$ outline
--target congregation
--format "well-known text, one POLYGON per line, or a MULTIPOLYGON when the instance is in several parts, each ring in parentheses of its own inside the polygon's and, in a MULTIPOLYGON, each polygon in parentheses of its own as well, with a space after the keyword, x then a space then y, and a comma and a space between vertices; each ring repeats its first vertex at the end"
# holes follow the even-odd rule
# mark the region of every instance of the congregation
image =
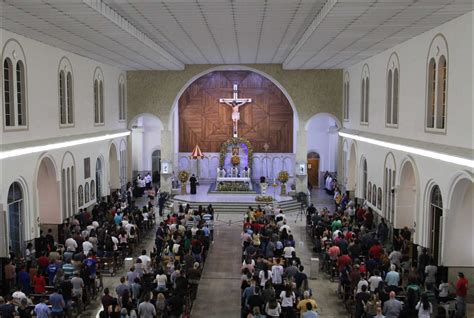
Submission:
MULTIPOLYGON (((98 317, 114 318, 143 317, 180 317, 189 315, 196 293, 202 269, 213 235, 213 209, 211 205, 205 209, 201 207, 194 212, 189 205, 180 207, 178 213, 168 214, 158 225, 156 219, 161 218, 155 206, 156 191, 147 185, 144 194, 149 198, 148 203, 141 208, 135 207, 135 202, 147 200, 141 195, 134 197, 139 191, 129 184, 127 192, 122 195, 118 190, 107 202, 103 201, 90 211, 83 210, 72 219, 66 221, 59 239, 55 239, 50 229, 45 236, 43 232, 35 245, 28 244, 25 259, 12 255, 6 269, 9 294, 4 298, 0 296, 0 318, 55 317, 78 317, 103 292, 100 297, 101 309, 98 317), (120 284, 113 290, 103 287, 102 277, 106 275, 115 276, 120 269, 124 269, 126 261, 132 259, 133 264, 120 279, 120 284), (135 258, 137 247, 155 231, 153 251, 142 250, 135 258)), ((166 193, 161 193, 158 200, 161 206, 166 200, 166 193)))

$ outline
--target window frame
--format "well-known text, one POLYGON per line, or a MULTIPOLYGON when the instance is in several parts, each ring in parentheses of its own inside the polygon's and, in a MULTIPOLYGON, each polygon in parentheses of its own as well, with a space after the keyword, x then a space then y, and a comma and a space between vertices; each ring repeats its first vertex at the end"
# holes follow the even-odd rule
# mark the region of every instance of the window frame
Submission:
POLYGON ((73 73, 72 66, 69 60, 65 57, 62 57, 59 63, 58 70, 58 85, 59 127, 62 128, 69 128, 75 126, 75 114, 74 91, 74 78, 73 73), (61 74, 63 74, 63 79, 64 81, 62 85, 62 96, 61 93, 61 74), (65 122, 63 124, 61 115, 64 111, 64 118, 65 122))
POLYGON ((345 122, 349 122, 350 120, 349 112, 350 90, 350 78, 348 72, 345 72, 344 76, 343 89, 343 121, 345 122))
POLYGON ((118 102, 119 108, 119 122, 126 122, 126 91, 125 78, 123 74, 122 73, 119 77, 118 87, 119 103, 118 102))
POLYGON ((105 124, 104 109, 105 105, 104 104, 104 78, 103 73, 100 67, 96 67, 94 72, 93 85, 93 120, 94 126, 104 126, 105 124), (97 87, 95 86, 97 82, 97 87))
POLYGON ((390 128, 398 128, 399 123, 400 89, 400 66, 398 56, 394 51, 390 57, 387 65, 386 78, 385 120, 385 127, 390 128), (392 82, 389 83, 389 77, 391 74, 390 81, 392 82), (396 122, 394 122, 394 118, 396 118, 396 122), (396 117, 394 115, 396 111, 396 117))
POLYGON ((361 102, 360 121, 360 125, 367 126, 369 125, 369 121, 370 93, 370 75, 369 68, 367 64, 364 64, 361 74, 361 102))
POLYGON ((24 131, 29 129, 28 77, 26 58, 22 46, 14 39, 10 39, 5 42, 2 53, 2 98, 3 130, 4 132, 17 131, 24 131), (13 124, 7 126, 6 121, 6 113, 4 85, 5 85, 4 62, 8 59, 10 62, 10 71, 11 81, 9 80, 10 96, 10 107, 13 124), (19 125, 18 97, 18 73, 17 68, 19 64, 21 68, 21 74, 20 83, 21 87, 20 94, 22 106, 21 116, 23 116, 24 124, 19 125))
POLYGON ((426 62, 426 78, 425 82, 426 88, 424 118, 424 129, 425 133, 440 134, 446 134, 447 132, 448 109, 449 79, 449 52, 446 38, 441 34, 437 34, 433 39, 430 45, 426 62), (442 107, 444 108, 444 114, 443 128, 437 128, 438 124, 439 93, 440 83, 439 79, 440 69, 440 62, 443 57, 445 61, 445 67, 443 89, 444 89, 443 96, 444 103, 442 107), (433 108, 433 127, 429 127, 429 109, 431 105, 433 108), (431 77, 431 61, 434 60, 436 67, 434 74, 434 78, 431 77), (430 87, 434 86, 434 92, 430 87))

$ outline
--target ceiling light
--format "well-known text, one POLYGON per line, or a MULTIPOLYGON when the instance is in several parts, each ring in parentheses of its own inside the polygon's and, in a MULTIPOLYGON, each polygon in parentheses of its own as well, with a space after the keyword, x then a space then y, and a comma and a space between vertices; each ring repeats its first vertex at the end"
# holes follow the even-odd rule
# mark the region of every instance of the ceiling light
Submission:
POLYGON ((46 145, 36 146, 20 148, 0 152, 0 160, 29 154, 47 151, 69 147, 81 145, 95 142, 108 140, 116 138, 124 137, 130 135, 130 130, 125 132, 112 134, 106 134, 101 136, 85 138, 62 142, 48 144, 46 145))
POLYGON ((360 136, 343 132, 339 132, 339 135, 342 137, 348 138, 360 141, 379 146, 387 148, 401 151, 418 155, 447 162, 460 165, 469 167, 474 169, 474 160, 459 157, 432 151, 414 147, 397 144, 360 136))

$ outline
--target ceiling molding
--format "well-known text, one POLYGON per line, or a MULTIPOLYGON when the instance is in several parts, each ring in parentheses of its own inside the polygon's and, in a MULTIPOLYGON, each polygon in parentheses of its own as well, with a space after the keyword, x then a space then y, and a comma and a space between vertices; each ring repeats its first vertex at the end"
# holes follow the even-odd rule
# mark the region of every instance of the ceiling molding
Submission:
POLYGON ((304 45, 309 39, 316 30, 320 24, 327 16, 339 0, 328 0, 309 26, 303 34, 289 54, 286 58, 283 63, 284 70, 298 52, 304 45))
POLYGON ((119 14, 107 5, 101 0, 83 0, 84 5, 85 4, 107 19, 115 24, 119 27, 124 31, 131 35, 144 44, 162 56, 167 60, 182 70, 184 69, 184 64, 180 61, 171 55, 163 48, 150 39, 145 33, 141 31, 131 24, 124 18, 119 14))

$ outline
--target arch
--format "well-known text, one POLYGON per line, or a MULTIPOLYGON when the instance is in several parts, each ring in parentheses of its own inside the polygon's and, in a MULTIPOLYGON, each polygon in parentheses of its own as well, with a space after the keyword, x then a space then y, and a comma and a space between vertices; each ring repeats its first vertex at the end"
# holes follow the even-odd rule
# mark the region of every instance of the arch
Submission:
POLYGON ((94 125, 104 125, 104 98, 103 93, 104 89, 103 88, 104 78, 102 70, 98 65, 94 70, 93 77, 93 89, 94 93, 93 97, 94 97, 93 103, 94 107, 94 125))
MULTIPOLYGON (((293 110, 294 116, 294 131, 297 131, 299 126, 299 119, 297 110, 294 102, 290 95, 281 83, 274 78, 270 75, 262 71, 248 66, 240 65, 219 65, 221 66, 212 67, 199 73, 195 75, 187 81, 185 85, 179 90, 175 98, 170 111, 170 114, 172 114, 176 111, 178 104, 179 99, 186 89, 195 81, 201 77, 209 73, 216 71, 250 71, 254 72, 263 76, 269 80, 277 86, 285 96, 289 102, 293 110)), ((168 120, 168 127, 173 127, 173 115, 168 120)), ((294 150, 296 146, 294 142, 294 150)))
MULTIPOLYGON (((2 68, 5 61, 8 61, 10 65, 10 77, 11 81, 10 86, 11 90, 10 115, 10 121, 7 121, 7 116, 4 116, 4 127, 7 129, 15 129, 15 127, 28 128, 28 122, 29 118, 28 113, 28 79, 26 55, 20 43, 15 39, 9 39, 4 44, 2 52, 2 68), (18 73, 20 73, 20 79, 16 78, 18 73)), ((3 76, 4 72, 2 72, 2 85, 5 85, 3 76)), ((6 115, 5 104, 3 110, 4 115, 6 115)), ((1 97, 5 102, 5 94, 1 97)))
POLYGON ((122 74, 119 75, 118 84, 118 96, 119 116, 119 121, 125 121, 126 119, 126 93, 125 76, 122 74))
POLYGON ((422 222, 418 220, 419 215, 417 215, 418 179, 418 175, 415 163, 409 156, 403 160, 399 170, 396 195, 396 207, 394 224, 396 228, 402 228, 406 226, 410 229, 414 228, 418 222, 420 225, 422 222))
POLYGON ((367 63, 363 65, 361 76, 361 118, 360 122, 363 124, 368 125, 369 121, 369 99, 370 75, 368 64, 367 63))
POLYGON ((447 116, 447 111, 448 107, 447 103, 448 99, 449 67, 449 55, 448 46, 446 38, 442 33, 438 33, 433 38, 430 44, 427 56, 426 65, 427 65, 426 70, 427 74, 426 87, 425 130, 429 131, 446 132, 447 116))
POLYGON ((384 165, 383 193, 382 203, 383 207, 383 214, 388 221, 393 224, 394 220, 395 207, 395 193, 396 171, 396 165, 395 158, 392 152, 388 152, 385 158, 384 165))
POLYGON ((367 159, 363 156, 361 156, 360 163, 359 168, 360 166, 360 173, 359 178, 361 186, 359 189, 359 197, 363 198, 364 199, 368 199, 367 193, 368 181, 368 170, 367 159))
POLYGON ((8 245, 16 256, 23 254, 25 238, 25 225, 27 221, 25 217, 26 204, 28 196, 27 189, 24 185, 24 182, 20 178, 12 182, 8 188, 7 197, 7 229, 8 245))
POLYGON ((76 207, 76 196, 75 191, 76 187, 75 182, 76 178, 75 173, 75 160, 73 154, 67 150, 63 156, 61 167, 61 190, 62 214, 64 219, 70 216, 74 215, 76 207))
POLYGON ((104 172, 104 160, 102 155, 99 155, 96 160, 96 166, 95 164, 96 169, 95 176, 95 190, 96 198, 97 202, 100 202, 103 195, 104 172))
POLYGON ((347 178, 346 189, 349 191, 354 191, 356 190, 357 180, 357 146, 356 141, 353 140, 350 145, 350 149, 348 153, 347 162, 347 178))
POLYGON ((131 154, 131 162, 130 164, 133 175, 147 171, 153 171, 152 162, 152 152, 162 148, 161 141, 161 135, 164 128, 162 120, 155 115, 148 113, 142 113, 133 117, 128 123, 128 127, 131 131, 131 134, 129 138, 129 146, 131 154))
POLYGON ((444 266, 474 267, 474 245, 473 247, 474 236, 472 230, 472 224, 474 220, 472 212, 474 192, 474 185, 473 178, 467 173, 461 172, 454 177, 449 190, 448 199, 448 213, 446 213, 444 228, 444 236, 442 250, 442 262, 444 266), (463 253, 459 253, 459 246, 463 246, 463 253))
POLYGON ((304 128, 307 130, 306 139, 307 153, 314 150, 318 152, 320 156, 319 171, 328 171, 334 174, 337 170, 337 160, 339 148, 339 137, 337 133, 337 130, 341 125, 340 121, 332 115, 327 113, 318 113, 310 118, 306 123, 304 128))
POLYGON ((425 187, 422 214, 423 212, 423 220, 425 220, 420 229, 422 238, 421 245, 428 247, 431 255, 433 256, 434 261, 438 264, 441 259, 441 251, 443 232, 442 234, 443 220, 443 209, 444 211, 443 197, 441 190, 437 183, 432 179, 430 179, 425 187))
POLYGON ((115 190, 120 188, 119 167, 118 153, 117 148, 113 142, 112 142, 109 149, 109 191, 115 190))
POLYGON ((58 224, 62 223, 62 214, 60 210, 60 192, 59 183, 56 165, 53 158, 47 155, 45 155, 40 158, 36 175, 36 184, 38 208, 38 215, 39 223, 44 224, 58 224))
POLYGON ((57 75, 58 73, 58 93, 59 115, 60 120, 59 121, 60 126, 70 126, 74 124, 74 80, 72 64, 68 58, 64 56, 59 60, 57 75))

